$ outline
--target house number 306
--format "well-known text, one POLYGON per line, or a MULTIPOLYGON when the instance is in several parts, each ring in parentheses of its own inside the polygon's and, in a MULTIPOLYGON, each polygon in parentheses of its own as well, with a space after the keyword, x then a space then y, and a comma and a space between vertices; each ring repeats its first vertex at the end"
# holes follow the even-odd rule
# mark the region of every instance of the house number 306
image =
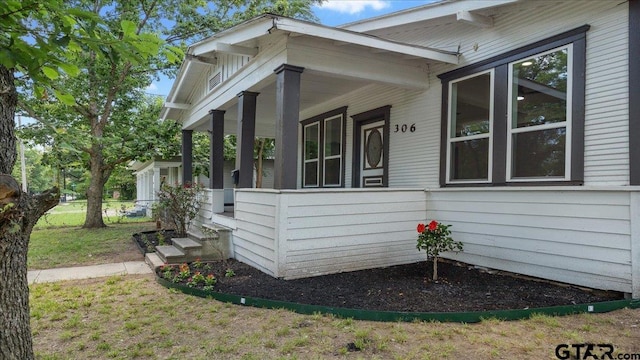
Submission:
POLYGON ((404 124, 397 124, 395 125, 395 129, 394 131, 395 133, 400 132, 404 133, 408 131, 413 133, 414 132, 416 131, 416 124, 414 123, 410 125, 404 124))

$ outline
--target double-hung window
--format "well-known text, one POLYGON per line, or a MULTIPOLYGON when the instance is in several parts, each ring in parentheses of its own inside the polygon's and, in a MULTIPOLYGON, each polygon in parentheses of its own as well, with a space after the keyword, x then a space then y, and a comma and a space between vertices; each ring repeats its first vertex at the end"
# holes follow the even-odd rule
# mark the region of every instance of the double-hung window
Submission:
POLYGON ((344 187, 344 161, 345 127, 346 107, 322 114, 306 120, 302 122, 303 141, 302 172, 302 183, 303 187, 344 187))
POLYGON ((584 175, 584 107, 586 36, 589 26, 584 26, 494 58, 440 75, 443 83, 443 101, 441 175, 440 181, 443 186, 468 185, 522 185, 527 183, 550 184, 582 184, 584 175))
POLYGON ((448 157, 447 178, 454 182, 491 182, 490 166, 491 158, 491 130, 493 115, 493 70, 482 72, 449 82, 450 109, 448 123, 448 157))
POLYGON ((571 143, 571 107, 572 99, 571 84, 572 80, 571 71, 572 44, 509 64, 509 84, 507 154, 507 179, 511 181, 537 181, 550 179, 569 180, 570 170, 570 159, 567 145, 571 143))

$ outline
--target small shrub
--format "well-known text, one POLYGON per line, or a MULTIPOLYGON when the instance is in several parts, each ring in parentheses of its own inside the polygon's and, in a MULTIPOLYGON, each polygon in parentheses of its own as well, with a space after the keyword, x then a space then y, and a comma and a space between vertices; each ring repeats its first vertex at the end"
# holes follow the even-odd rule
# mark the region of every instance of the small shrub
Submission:
POLYGON ((198 195, 202 188, 199 184, 186 183, 182 185, 171 186, 164 183, 158 193, 159 202, 157 207, 159 211, 169 214, 168 219, 174 226, 179 236, 186 236, 187 229, 191 222, 197 215, 201 205, 201 201, 198 195))
POLYGON ((450 225, 446 225, 433 220, 427 225, 422 223, 418 223, 417 230, 419 234, 416 246, 418 250, 425 250, 427 256, 432 258, 433 262, 433 279, 435 282, 438 278, 437 271, 437 263, 440 253, 448 251, 453 251, 458 252, 463 250, 463 243, 454 241, 450 235, 452 233, 449 229, 450 225))

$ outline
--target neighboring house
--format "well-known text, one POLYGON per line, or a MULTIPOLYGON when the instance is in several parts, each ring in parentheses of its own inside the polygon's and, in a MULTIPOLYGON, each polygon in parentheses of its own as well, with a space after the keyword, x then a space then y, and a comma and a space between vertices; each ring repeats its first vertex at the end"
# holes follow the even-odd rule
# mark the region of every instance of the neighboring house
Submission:
POLYGON ((151 216, 151 205, 158 200, 157 194, 160 189, 162 183, 173 184, 182 183, 182 175, 181 168, 182 164, 180 156, 170 159, 155 158, 145 162, 137 161, 131 161, 127 166, 128 169, 133 170, 136 177, 136 207, 145 209, 147 216, 151 216))
MULTIPOLYGON (((162 183, 173 185, 182 183, 182 160, 180 156, 169 159, 155 158, 146 162, 132 161, 126 166, 136 174, 136 206, 145 209, 147 216, 151 216, 151 205, 158 200, 158 194, 162 183)), ((225 161, 223 170, 224 178, 224 204, 229 205, 233 205, 233 190, 234 186, 231 174, 234 167, 233 161, 225 161)), ((265 159, 263 162, 263 186, 269 188, 273 187, 273 159, 265 159)), ((209 183, 209 178, 203 175, 198 178, 199 183, 209 183)))
POLYGON ((183 179, 191 179, 190 148, 192 131, 212 131, 212 144, 210 189, 213 203, 223 204, 222 140, 225 133, 239 136, 236 168, 240 170, 233 217, 212 214, 209 221, 232 228, 234 257, 276 277, 294 278, 413 262, 425 259, 416 249, 416 223, 435 219, 451 225, 454 238, 464 242, 464 252, 450 257, 468 263, 590 287, 615 290, 640 296, 640 41, 640 1, 443 1, 335 28, 265 14, 191 46, 163 109, 163 116, 183 123, 183 179), (253 137, 275 137, 276 145, 273 189, 251 189, 253 137))

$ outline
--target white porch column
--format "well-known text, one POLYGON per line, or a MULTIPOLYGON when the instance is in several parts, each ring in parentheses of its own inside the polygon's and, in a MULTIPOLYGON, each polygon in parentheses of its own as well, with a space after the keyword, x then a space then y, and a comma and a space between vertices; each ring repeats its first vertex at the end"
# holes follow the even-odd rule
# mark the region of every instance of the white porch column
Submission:
POLYGON ((138 173, 136 173, 136 200, 141 200, 141 195, 140 197, 141 191, 141 183, 140 174, 138 173))
POLYGON ((155 201, 157 198, 157 194, 160 190, 160 169, 154 169, 153 172, 153 183, 152 194, 151 199, 155 201))

